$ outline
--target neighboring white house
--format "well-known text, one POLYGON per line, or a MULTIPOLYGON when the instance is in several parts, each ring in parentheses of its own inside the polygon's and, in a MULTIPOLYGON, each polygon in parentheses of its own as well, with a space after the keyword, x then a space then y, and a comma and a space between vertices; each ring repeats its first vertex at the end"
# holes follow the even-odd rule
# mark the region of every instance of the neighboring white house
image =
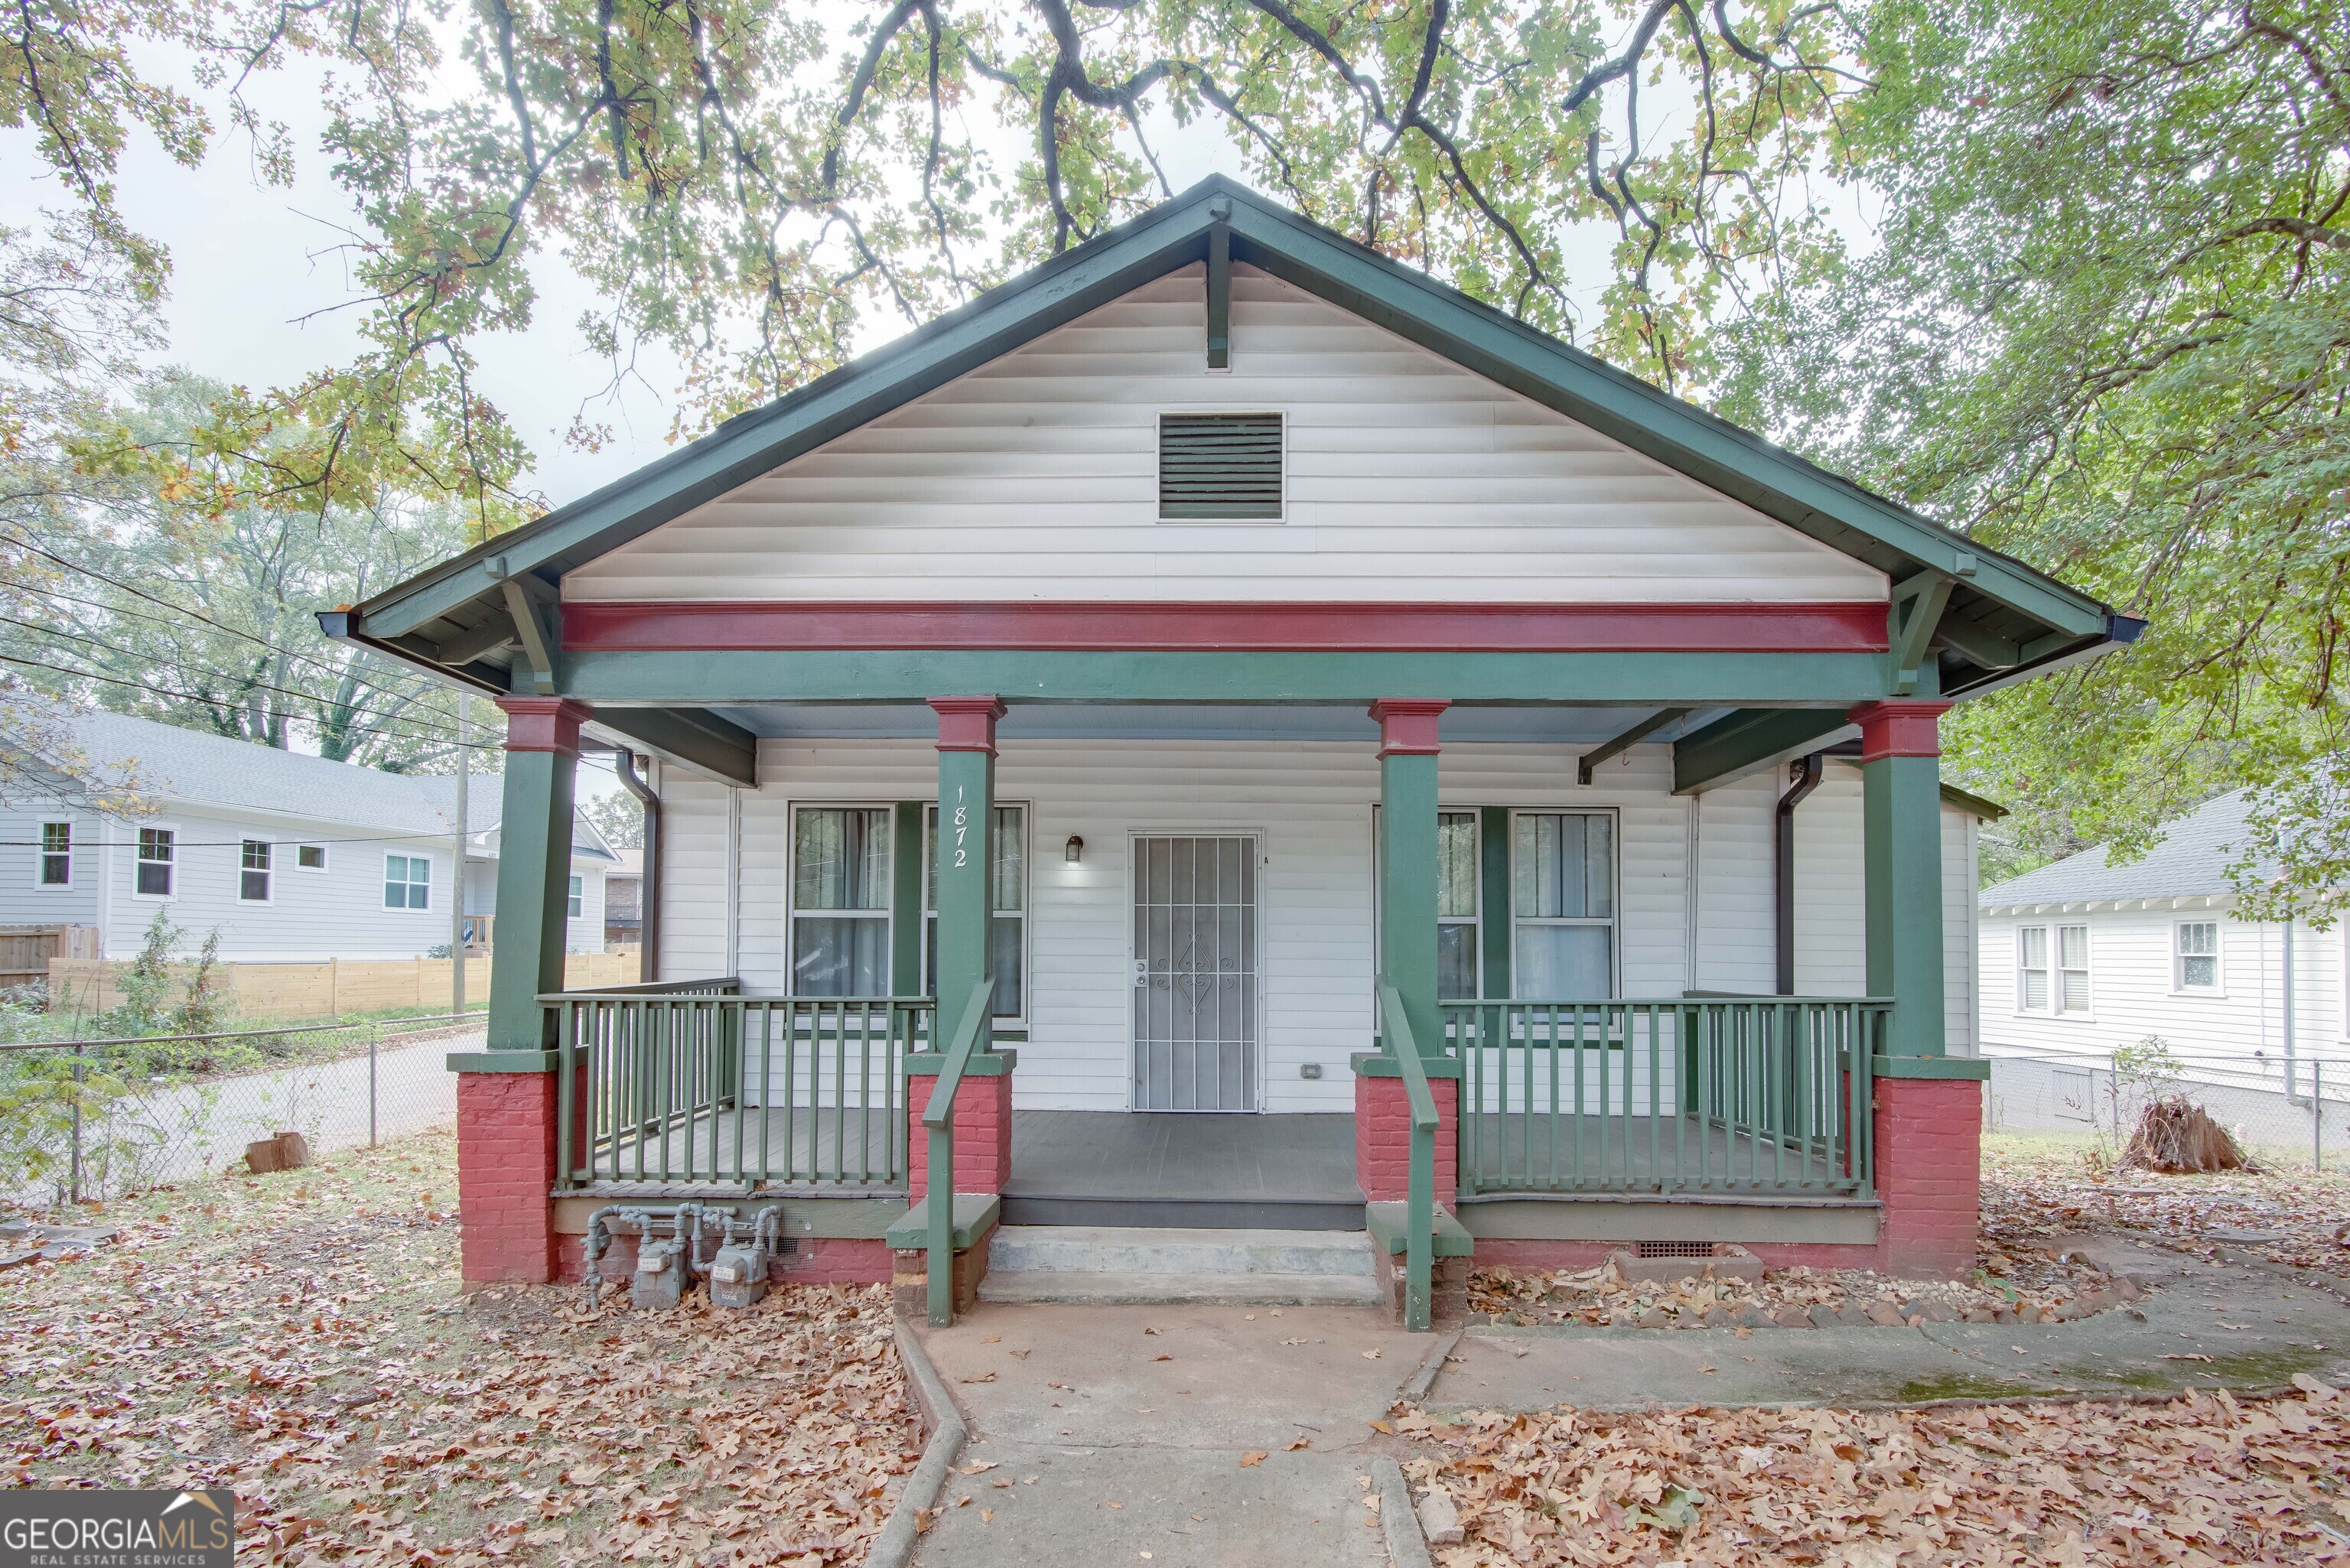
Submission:
POLYGON ((2179 1056, 2229 1056, 2279 1068, 2295 1055, 2339 1055, 2345 1039, 2345 929, 2238 919, 2229 872, 2245 842, 2246 794, 2221 795, 2167 826, 2165 839, 2142 859, 2115 867, 2100 846, 1981 892, 1981 992, 1985 1047, 2099 1056, 2158 1035, 2179 1056))
MULTIPOLYGON (((93 775, 135 777, 139 814, 102 814, 63 780, 0 808, 0 925, 72 925, 97 929, 100 956, 120 960, 136 952, 158 909, 194 944, 217 929, 224 960, 268 961, 415 957, 449 943, 455 778, 390 774, 101 711, 73 719, 69 736, 93 775)), ((603 951, 603 877, 618 859, 584 817, 575 820, 568 951, 603 951)), ((464 905, 467 916, 494 916, 500 779, 477 775, 469 792, 464 905)))

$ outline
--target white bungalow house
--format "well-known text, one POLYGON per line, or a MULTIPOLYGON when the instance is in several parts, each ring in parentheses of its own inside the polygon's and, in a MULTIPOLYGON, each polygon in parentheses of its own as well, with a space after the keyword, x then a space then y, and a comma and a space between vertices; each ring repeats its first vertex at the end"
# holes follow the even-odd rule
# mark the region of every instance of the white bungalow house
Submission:
POLYGON ((1926 1272, 1970 1269, 1980 1085, 1971 994, 1972 818, 1990 808, 1939 789, 1937 720, 1951 702, 2120 646, 2137 623, 1225 181, 1211 181, 619 482, 321 622, 338 635, 495 697, 509 717, 503 908, 543 894, 580 745, 600 740, 655 759, 659 983, 629 992, 564 993, 554 940, 501 926, 488 1051, 458 1057, 467 1278, 576 1275, 619 1199, 778 1209, 801 1277, 910 1280, 937 1321, 983 1269, 994 1226, 1271 1227, 1365 1234, 1414 1323, 1462 1259, 1558 1262, 1633 1242, 1683 1249, 1723 1242, 1926 1272))
MULTIPOLYGON (((91 928, 82 956, 123 960, 136 953, 159 910, 193 946, 216 929, 222 959, 243 961, 416 957, 450 944, 455 778, 385 773, 110 712, 91 711, 67 723, 77 774, 99 780, 134 779, 136 811, 125 814, 99 811, 87 786, 32 753, 9 804, 0 807, 0 926, 91 928)), ((464 907, 473 947, 494 929, 501 803, 498 777, 476 777, 469 789, 464 907)), ((575 820, 563 890, 567 914, 564 951, 603 951, 603 877, 618 857, 583 816, 575 820)))

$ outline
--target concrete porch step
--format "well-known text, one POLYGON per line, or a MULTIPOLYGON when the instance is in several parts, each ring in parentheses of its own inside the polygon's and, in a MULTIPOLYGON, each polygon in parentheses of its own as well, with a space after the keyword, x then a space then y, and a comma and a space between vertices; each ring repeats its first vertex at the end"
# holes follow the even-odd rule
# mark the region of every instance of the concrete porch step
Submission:
POLYGON ((1127 1227, 999 1226, 991 1243, 988 1272, 980 1287, 980 1299, 995 1302, 1376 1305, 1381 1300, 1373 1251, 1364 1232, 1127 1227))

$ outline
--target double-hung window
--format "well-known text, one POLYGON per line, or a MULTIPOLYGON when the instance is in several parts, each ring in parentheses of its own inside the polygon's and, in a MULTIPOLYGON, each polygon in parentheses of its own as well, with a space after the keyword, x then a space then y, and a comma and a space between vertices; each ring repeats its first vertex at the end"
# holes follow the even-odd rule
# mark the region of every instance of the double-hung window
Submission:
POLYGON ((1527 1000, 1580 1000, 1607 998, 1614 993, 1616 965, 1616 859, 1613 815, 1603 813, 1520 812, 1513 816, 1511 860, 1513 905, 1513 993, 1527 1000))
POLYGON ((240 843, 239 901, 265 903, 271 900, 273 845, 266 841, 245 839, 240 843))
POLYGON ((51 822, 40 824, 40 845, 36 879, 37 886, 47 888, 64 888, 71 885, 72 827, 69 822, 51 822))
POLYGON ((579 874, 568 877, 567 893, 567 916, 574 919, 580 918, 584 911, 584 877, 579 874))
POLYGON ((2217 992, 2220 982, 2219 928, 2218 921, 2186 921, 2175 926, 2174 989, 2183 992, 2217 992))
POLYGON ((2056 927, 2058 971, 2058 1012, 2070 1014, 2087 1014, 2091 1010, 2089 928, 2085 925, 2067 925, 2056 927))
POLYGON ((794 817, 791 929, 793 993, 803 996, 880 997, 889 995, 890 812, 886 808, 850 806, 801 806, 794 817))
POLYGON ((1479 920, 1480 914, 1479 822, 1475 812, 1440 812, 1439 818, 1439 886, 1438 981, 1440 1000, 1475 1000, 1481 996, 1479 920))
POLYGON ((134 890, 141 897, 172 898, 175 889, 175 831, 162 828, 140 828, 139 832, 134 890))
POLYGON ((2026 926, 2017 929, 2017 1011, 2024 1012, 2048 1012, 2052 995, 2049 957, 2049 928, 2043 926, 2026 926))
MULTIPOLYGON (((1025 811, 1023 806, 995 806, 992 823, 990 963, 994 981, 993 1017, 1013 1019, 1024 1018, 1025 811)), ((925 984, 928 994, 937 995, 937 910, 939 813, 932 805, 926 816, 925 927, 925 984)))
POLYGON ((387 909, 425 909, 429 907, 431 861, 424 856, 387 855, 383 905, 387 909))

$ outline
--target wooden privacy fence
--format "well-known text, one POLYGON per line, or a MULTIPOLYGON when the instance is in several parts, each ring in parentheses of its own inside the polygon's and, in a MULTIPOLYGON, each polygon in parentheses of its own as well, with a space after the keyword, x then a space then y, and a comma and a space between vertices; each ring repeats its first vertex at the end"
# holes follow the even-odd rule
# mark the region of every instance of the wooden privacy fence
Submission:
POLYGON ((49 979, 51 961, 56 959, 94 959, 99 950, 97 927, 74 925, 0 926, 0 987, 12 987, 49 979))
MULTIPOLYGON (((218 966, 219 983, 241 1016, 277 1018, 329 1017, 411 1007, 448 1007, 452 1002, 452 960, 419 958, 405 960, 331 960, 317 962, 226 962, 218 966)), ((97 1012, 115 1007, 121 999, 117 980, 129 964, 105 961, 57 958, 48 963, 51 1011, 97 1012)), ((636 953, 567 954, 566 989, 594 990, 635 983, 640 967, 636 953)), ((490 959, 480 955, 470 959, 465 971, 468 1005, 478 1005, 489 996, 490 959)), ((173 965, 174 984, 183 988, 193 972, 193 965, 173 965)))

